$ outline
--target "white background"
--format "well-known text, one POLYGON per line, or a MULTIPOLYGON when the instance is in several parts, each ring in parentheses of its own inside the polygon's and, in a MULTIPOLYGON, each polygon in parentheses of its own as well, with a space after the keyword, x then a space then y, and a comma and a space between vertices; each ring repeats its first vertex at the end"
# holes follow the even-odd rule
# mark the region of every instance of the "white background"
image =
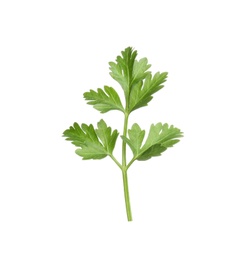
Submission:
MULTIPOLYGON (((241 1, 106 1, 5 1, 0 3, 0 111, 1 115, 0 142, 0 260, 36 260, 119 259, 188 260, 243 259, 243 222, 242 131, 243 46, 242 29, 243 19, 241 1), (129 223, 126 219, 121 172, 109 158, 98 161, 83 161, 74 153, 75 147, 62 138, 62 132, 76 121, 95 124, 102 118, 114 128, 122 129, 122 114, 114 111, 103 115, 86 104, 82 97, 83 92, 110 84, 120 91, 120 87, 110 78, 108 64, 128 45, 138 50, 138 58, 147 57, 154 71, 169 71, 169 76, 164 89, 156 94, 148 107, 135 111, 129 123, 137 122, 147 130, 151 123, 167 122, 180 128, 185 136, 181 142, 158 158, 145 162, 137 162, 130 168, 129 175, 130 194, 134 221, 129 223)), ((115 155, 120 156, 119 143, 115 155)))

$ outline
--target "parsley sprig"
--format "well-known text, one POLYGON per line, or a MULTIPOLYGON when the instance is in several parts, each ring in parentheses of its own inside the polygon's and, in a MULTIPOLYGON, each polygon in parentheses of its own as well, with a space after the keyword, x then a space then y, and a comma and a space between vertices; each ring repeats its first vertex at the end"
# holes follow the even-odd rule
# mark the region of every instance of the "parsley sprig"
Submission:
POLYGON ((162 73, 158 72, 154 75, 148 70, 151 66, 146 57, 136 61, 137 51, 128 46, 116 59, 116 62, 110 62, 110 76, 119 83, 123 89, 125 102, 125 107, 124 107, 118 94, 113 87, 106 86, 102 89, 92 90, 84 93, 84 99, 97 110, 104 113, 114 110, 121 111, 124 115, 124 121, 123 134, 121 135, 122 143, 122 162, 118 161, 113 154, 117 139, 119 134, 117 130, 113 130, 107 125, 103 119, 98 122, 96 130, 93 125, 75 123, 70 128, 64 131, 63 135, 67 140, 72 142, 77 148, 75 152, 85 160, 92 159, 102 159, 109 156, 122 171, 125 202, 128 221, 132 221, 132 215, 130 203, 127 173, 130 166, 136 161, 144 161, 160 155, 170 147, 179 142, 179 138, 184 134, 177 128, 172 125, 159 123, 151 125, 147 136, 145 139, 145 131, 136 123, 128 130, 128 123, 129 115, 135 110, 148 105, 153 98, 153 94, 162 89, 167 78, 167 72, 162 73), (133 156, 128 163, 126 150, 128 144, 132 152, 133 156))

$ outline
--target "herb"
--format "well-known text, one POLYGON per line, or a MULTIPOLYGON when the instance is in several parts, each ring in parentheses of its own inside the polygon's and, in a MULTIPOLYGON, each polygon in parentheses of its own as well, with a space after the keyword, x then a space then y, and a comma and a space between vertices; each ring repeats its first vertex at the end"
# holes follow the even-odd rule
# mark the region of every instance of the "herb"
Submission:
POLYGON ((124 114, 124 122, 123 135, 121 135, 122 143, 122 161, 121 163, 114 157, 113 152, 119 134, 117 130, 113 130, 106 124, 104 120, 100 120, 97 124, 97 129, 92 125, 74 123, 70 128, 64 131, 63 135, 67 140, 72 142, 77 147, 76 154, 80 156, 85 160, 92 159, 101 159, 109 156, 117 165, 122 171, 124 190, 125 202, 128 221, 132 221, 132 216, 129 195, 127 172, 135 160, 144 161, 156 156, 160 156, 167 148, 171 147, 178 142, 183 133, 172 125, 159 123, 151 125, 149 132, 145 139, 145 130, 142 130, 138 124, 134 124, 128 130, 128 123, 129 115, 137 109, 148 105, 153 97, 152 95, 164 87, 162 84, 166 81, 167 76, 166 72, 162 73, 158 72, 153 76, 148 70, 151 66, 146 57, 136 61, 137 51, 128 46, 116 59, 116 62, 110 62, 110 76, 120 84, 124 92, 125 99, 123 104, 118 94, 114 88, 104 85, 104 89, 98 88, 97 91, 91 90, 83 95, 88 104, 93 105, 94 108, 103 113, 113 110, 118 110, 124 114), (131 160, 127 163, 126 148, 128 144, 132 152, 133 156, 131 160))

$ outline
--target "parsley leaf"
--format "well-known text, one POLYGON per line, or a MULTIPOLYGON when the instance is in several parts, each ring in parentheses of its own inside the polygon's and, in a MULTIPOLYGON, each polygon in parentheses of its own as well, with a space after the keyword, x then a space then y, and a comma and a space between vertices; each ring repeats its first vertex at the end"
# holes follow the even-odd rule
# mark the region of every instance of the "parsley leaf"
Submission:
POLYGON ((88 91, 90 92, 85 92, 83 95, 86 101, 87 100, 88 100, 87 104, 93 105, 93 107, 102 113, 105 113, 111 110, 119 110, 123 112, 124 112, 124 109, 119 96, 115 90, 112 87, 104 86, 104 91, 100 88, 97 89, 97 92, 93 90, 88 91))
POLYGON ((110 68, 110 73, 111 77, 117 81, 120 84, 124 91, 126 99, 127 98, 129 97, 133 74, 133 68, 136 56, 137 56, 137 51, 133 51, 133 50, 130 46, 123 51, 122 52, 122 56, 117 56, 116 60, 116 64, 115 62, 109 62, 110 68))
POLYGON ((133 50, 130 46, 123 51, 121 56, 117 56, 116 62, 110 62, 110 74, 123 88, 128 108, 129 113, 141 107, 146 106, 153 99, 152 95, 163 87, 162 83, 166 82, 167 72, 161 73, 157 72, 153 77, 150 71, 147 70, 152 66, 148 62, 147 58, 143 58, 138 61, 136 59, 137 55, 137 51, 133 51, 133 50))
POLYGON ((183 134, 180 130, 180 129, 176 128, 172 125, 168 127, 168 124, 157 123, 156 125, 152 124, 146 141, 142 148, 141 149, 141 154, 138 156, 137 160, 147 160, 154 156, 158 156, 169 147, 173 147, 172 146, 180 141, 181 140, 177 139, 183 136, 183 134))
POLYGON ((141 146, 145 135, 145 130, 141 130, 140 126, 139 125, 135 123, 136 124, 133 124, 132 128, 128 130, 128 134, 129 138, 128 138, 125 136, 121 136, 121 137, 130 147, 132 151, 134 156, 136 157, 139 155, 140 149, 141 146))
POLYGON ((81 147, 75 151, 76 153, 85 159, 100 159, 104 158, 108 155, 111 156, 118 136, 118 132, 116 129, 112 132, 111 128, 107 126, 104 120, 100 120, 97 125, 99 127, 95 130, 92 124, 88 125, 82 123, 81 127, 76 123, 68 129, 64 131, 63 135, 66 139, 70 141, 76 146, 81 147))
POLYGON ((162 73, 158 72, 153 76, 155 77, 152 77, 151 73, 147 74, 147 75, 144 81, 140 81, 135 85, 132 87, 130 95, 129 104, 129 111, 131 112, 139 108, 147 105, 152 99, 152 94, 153 94, 158 91, 164 87, 164 86, 161 84, 165 82, 167 77, 167 73, 166 72, 162 73))
POLYGON ((102 143, 104 147, 108 154, 112 154, 113 151, 115 146, 118 135, 118 131, 116 130, 112 131, 111 127, 107 127, 107 126, 104 120, 100 120, 97 125, 98 125, 98 129, 96 131, 97 136, 98 136, 102 143))
POLYGON ((83 144, 84 146, 85 134, 81 128, 80 128, 79 124, 75 122, 71 127, 63 132, 63 137, 67 137, 66 138, 65 140, 72 141, 70 142, 76 146, 81 147, 82 147, 83 144))
POLYGON ((147 58, 143 58, 138 61, 136 60, 134 61, 132 77, 132 85, 133 85, 146 78, 147 75, 152 73, 149 71, 147 71, 151 66, 148 62, 147 58))
POLYGON ((148 136, 143 146, 142 147, 143 138, 144 140, 145 131, 140 128, 137 124, 133 124, 132 128, 128 132, 129 138, 125 136, 122 136, 122 139, 128 144, 132 151, 134 156, 132 161, 137 160, 147 160, 151 158, 151 157, 160 156, 162 152, 163 152, 169 147, 171 147, 178 142, 180 142, 178 138, 183 136, 181 131, 177 128, 175 128, 172 124, 169 128, 168 124, 157 123, 156 125, 152 124, 150 128, 148 136))

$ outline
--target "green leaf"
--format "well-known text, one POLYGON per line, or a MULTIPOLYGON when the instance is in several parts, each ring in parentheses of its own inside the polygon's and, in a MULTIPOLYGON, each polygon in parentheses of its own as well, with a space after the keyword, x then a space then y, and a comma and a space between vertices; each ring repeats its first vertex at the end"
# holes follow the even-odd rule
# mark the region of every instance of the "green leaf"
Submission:
POLYGON ((140 148, 142 144, 144 138, 145 132, 145 130, 141 130, 141 129, 138 124, 133 124, 132 128, 128 130, 128 134, 129 138, 125 137, 126 136, 121 136, 121 137, 130 147, 134 155, 134 156, 138 156, 140 151, 140 148))
POLYGON ((158 156, 169 147, 172 147, 174 144, 179 142, 179 138, 183 136, 183 133, 179 130, 181 129, 175 128, 172 124, 169 128, 168 124, 157 123, 156 125, 152 124, 146 141, 140 151, 140 155, 138 156, 137 160, 145 160, 149 159, 154 156, 158 156))
POLYGON ((152 99, 152 95, 164 87, 162 84, 166 81, 167 75, 168 73, 165 72, 163 73, 158 72, 152 77, 151 73, 147 74, 145 79, 144 82, 140 81, 132 87, 129 100, 129 112, 131 112, 139 108, 147 105, 152 99))
POLYGON ((130 46, 123 51, 121 52, 122 56, 117 56, 116 60, 116 64, 115 62, 109 62, 110 68, 110 73, 111 77, 117 81, 120 84, 124 91, 126 97, 130 96, 129 95, 132 81, 133 73, 133 68, 136 56, 137 56, 137 51, 133 51, 133 50, 130 46))
POLYGON ((80 127, 78 123, 75 122, 70 128, 64 131, 63 136, 67 138, 65 139, 72 142, 71 143, 75 145, 76 146, 81 147, 84 143, 85 137, 86 139, 85 134, 80 127))
POLYGON ((149 73, 152 73, 148 71, 147 71, 151 66, 148 62, 147 58, 143 58, 138 61, 136 59, 134 62, 133 69, 132 80, 132 84, 135 84, 142 80, 144 80, 149 73))
POLYGON ((83 160, 94 159, 102 159, 106 157, 107 155, 107 154, 102 146, 98 144, 90 142, 87 142, 85 147, 84 145, 82 149, 76 149, 75 152, 78 155, 84 158, 83 159, 83 160))
POLYGON ((157 125, 152 124, 146 141, 142 149, 146 149, 152 145, 159 143, 162 144, 167 147, 171 147, 172 145, 171 141, 175 139, 183 136, 183 133, 179 130, 181 129, 175 128, 173 125, 169 126, 166 122, 165 124, 159 123, 155 124, 157 125))
POLYGON ((101 142, 99 140, 97 136, 94 128, 92 124, 88 125, 84 124, 81 125, 83 131, 85 135, 84 143, 81 146, 82 149, 78 149, 74 152, 85 159, 101 159, 106 157, 107 155, 107 153, 101 142))
POLYGON ((104 120, 100 120, 97 125, 98 125, 98 129, 96 131, 97 135, 102 142, 104 147, 106 150, 108 154, 112 154, 112 153, 114 149, 115 145, 118 135, 118 131, 116 130, 112 131, 111 127, 107 127, 107 126, 104 120))
POLYGON ((112 129, 105 124, 104 120, 100 120, 97 125, 98 125, 98 129, 94 129, 93 125, 91 123, 90 125, 82 124, 81 127, 76 123, 68 129, 64 131, 63 136, 66 137, 66 140, 70 141, 76 146, 81 147, 74 152, 80 156, 84 159, 100 159, 104 158, 108 155, 111 155, 115 146, 118 135, 117 129, 112 132, 112 129))
POLYGON ((84 96, 85 100, 90 101, 86 103, 94 106, 93 107, 102 113, 105 113, 111 110, 119 110, 123 112, 125 110, 124 109, 119 96, 115 90, 112 87, 104 86, 104 91, 100 88, 97 89, 97 92, 93 90, 88 91, 90 92, 85 92, 83 96, 84 96))
POLYGON ((127 104, 128 112, 129 113, 141 107, 146 106, 153 99, 152 95, 163 87, 162 83, 166 82, 167 72, 162 73, 158 72, 152 77, 151 72, 147 70, 152 66, 148 62, 147 58, 143 58, 139 60, 135 60, 137 55, 137 51, 133 51, 132 47, 129 47, 122 51, 122 55, 117 57, 116 62, 110 62, 110 74, 116 81, 120 83, 124 91, 127 104))
POLYGON ((124 141, 128 144, 132 151, 134 156, 133 160, 147 160, 151 158, 151 157, 160 156, 162 152, 163 152, 169 147, 171 147, 179 141, 178 137, 179 138, 183 136, 181 131, 177 128, 172 125, 170 127, 166 124, 159 123, 155 125, 153 123, 150 128, 148 136, 143 146, 142 147, 143 138, 144 140, 145 131, 140 128, 137 124, 134 124, 131 129, 128 130, 128 134, 129 138, 124 136, 121 136, 124 141))
POLYGON ((163 146, 159 145, 161 144, 158 144, 154 145, 149 148, 138 157, 137 160, 142 161, 150 159, 152 157, 160 156, 162 152, 163 152, 168 149, 167 148, 163 146))

